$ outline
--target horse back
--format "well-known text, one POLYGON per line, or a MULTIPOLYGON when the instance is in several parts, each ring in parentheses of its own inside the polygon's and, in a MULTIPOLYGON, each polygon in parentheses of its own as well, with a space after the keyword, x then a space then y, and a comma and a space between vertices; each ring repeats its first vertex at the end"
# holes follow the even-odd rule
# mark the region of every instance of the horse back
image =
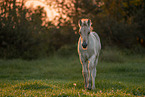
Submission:
POLYGON ((101 46, 100 39, 97 33, 96 32, 92 32, 93 36, 95 36, 97 43, 97 47, 100 51, 101 50, 101 46))

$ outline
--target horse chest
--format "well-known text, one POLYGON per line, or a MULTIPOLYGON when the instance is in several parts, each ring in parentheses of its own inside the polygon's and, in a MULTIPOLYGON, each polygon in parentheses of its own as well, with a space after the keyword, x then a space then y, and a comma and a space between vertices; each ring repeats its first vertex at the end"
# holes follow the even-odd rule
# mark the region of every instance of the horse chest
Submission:
POLYGON ((93 49, 91 50, 87 50, 89 49, 85 50, 81 50, 81 55, 87 59, 89 59, 94 53, 93 49))

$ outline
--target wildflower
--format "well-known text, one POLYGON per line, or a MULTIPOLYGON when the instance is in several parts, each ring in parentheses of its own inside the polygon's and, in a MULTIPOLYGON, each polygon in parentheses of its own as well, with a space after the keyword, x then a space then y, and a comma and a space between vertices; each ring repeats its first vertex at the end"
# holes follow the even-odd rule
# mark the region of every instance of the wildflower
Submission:
POLYGON ((101 93, 102 93, 101 89, 100 92, 101 93))
POLYGON ((76 83, 73 83, 74 86, 76 86, 76 83))

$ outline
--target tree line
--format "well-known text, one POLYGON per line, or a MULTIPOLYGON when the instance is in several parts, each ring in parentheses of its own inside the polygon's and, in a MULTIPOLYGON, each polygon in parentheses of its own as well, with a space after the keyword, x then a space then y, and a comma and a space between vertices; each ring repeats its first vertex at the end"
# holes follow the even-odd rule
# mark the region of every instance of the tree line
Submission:
POLYGON ((93 28, 99 35, 101 39, 102 45, 103 47, 110 46, 116 46, 120 48, 133 49, 133 50, 139 47, 145 47, 145 24, 144 26, 145 20, 145 0, 95 0, 95 3, 87 2, 90 0, 71 0, 67 4, 65 0, 58 1, 60 0, 53 0, 57 5, 55 6, 58 10, 60 14, 60 18, 55 18, 58 22, 57 26, 50 21, 45 21, 46 17, 46 13, 43 7, 38 6, 36 9, 32 9, 26 8, 24 0, 20 2, 16 0, 2 0, 0 3, 0 58, 16 58, 33 59, 45 56, 49 56, 53 54, 58 51, 64 53, 68 54, 70 53, 66 51, 73 51, 69 54, 75 53, 77 41, 79 36, 76 32, 78 32, 78 20, 82 18, 90 18, 93 23, 93 28), (67 19, 63 17, 64 13, 70 20, 65 20, 67 19))

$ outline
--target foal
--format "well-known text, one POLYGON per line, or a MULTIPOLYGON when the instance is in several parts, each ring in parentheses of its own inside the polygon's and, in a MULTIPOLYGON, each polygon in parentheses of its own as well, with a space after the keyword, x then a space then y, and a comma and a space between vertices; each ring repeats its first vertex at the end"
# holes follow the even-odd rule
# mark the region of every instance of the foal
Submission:
POLYGON ((82 64, 82 72, 84 79, 85 84, 85 88, 91 90, 91 89, 95 89, 95 84, 96 70, 97 62, 98 64, 99 53, 101 49, 101 46, 100 39, 97 33, 91 31, 91 20, 87 19, 82 19, 80 20, 79 21, 79 25, 80 29, 79 31, 80 37, 78 43, 78 52, 81 64, 82 64), (92 82, 92 86, 91 88, 91 84, 92 82))

